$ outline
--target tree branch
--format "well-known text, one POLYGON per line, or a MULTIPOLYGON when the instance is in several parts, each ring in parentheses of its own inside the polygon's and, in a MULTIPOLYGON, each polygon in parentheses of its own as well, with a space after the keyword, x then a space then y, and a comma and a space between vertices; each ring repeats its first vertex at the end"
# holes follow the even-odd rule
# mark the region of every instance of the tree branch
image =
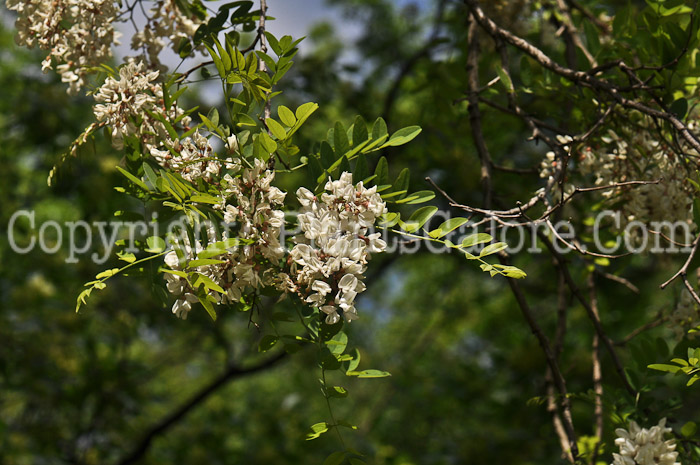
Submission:
POLYGON ((273 366, 287 357, 287 352, 281 352, 275 356, 256 365, 245 368, 233 365, 211 382, 201 389, 185 402, 148 429, 146 433, 133 449, 125 456, 117 462, 117 465, 127 465, 134 464, 146 454, 153 440, 158 436, 163 434, 178 422, 184 418, 189 412, 201 404, 212 394, 229 382, 264 370, 273 366))

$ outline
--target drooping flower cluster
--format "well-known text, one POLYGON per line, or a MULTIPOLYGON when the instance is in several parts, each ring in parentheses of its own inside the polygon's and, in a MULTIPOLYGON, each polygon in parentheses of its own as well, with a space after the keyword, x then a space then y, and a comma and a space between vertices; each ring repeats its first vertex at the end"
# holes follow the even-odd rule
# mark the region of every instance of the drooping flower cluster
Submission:
MULTIPOLYGON (((172 308, 172 312, 179 318, 186 319, 193 305, 198 299, 185 278, 171 273, 165 273, 166 285, 167 290, 177 298, 172 308)), ((190 244, 189 239, 185 234, 183 244, 174 244, 182 253, 185 259, 190 260, 194 260, 203 249, 200 242, 196 240, 194 249, 190 244)), ((171 269, 177 271, 183 271, 183 266, 175 250, 171 250, 165 255, 164 260, 165 264, 171 269)), ((197 271, 206 275, 210 274, 210 266, 205 267, 198 267, 197 271)))
MULTIPOLYGON (((197 266, 190 270, 204 275, 223 289, 224 293, 210 290, 209 294, 218 302, 238 302, 244 293, 276 284, 282 257, 285 251, 279 240, 280 230, 284 224, 284 213, 278 208, 283 204, 286 194, 271 184, 274 178, 274 172, 266 168, 262 160, 256 159, 252 167, 242 169, 240 175, 235 177, 228 173, 222 179, 222 203, 219 207, 223 210, 226 223, 235 225, 237 230, 235 236, 246 241, 242 246, 234 247, 213 258, 222 262, 208 265, 197 266)), ((184 319, 191 308, 191 303, 197 300, 186 279, 166 272, 167 288, 172 294, 178 297, 173 307, 173 313, 184 319)), ((197 241, 193 249, 189 244, 189 240, 186 236, 180 249, 187 260, 195 260, 204 248, 197 241)), ((176 271, 182 269, 175 251, 170 251, 165 257, 165 262, 168 267, 176 271)), ((209 242, 214 240, 215 234, 213 229, 209 229, 209 242)), ((228 169, 235 169, 236 163, 228 163, 228 169)), ((222 240, 228 239, 229 234, 223 231, 222 240)))
POLYGON ((682 339, 686 335, 697 337, 699 333, 695 332, 688 333, 689 330, 700 326, 700 308, 690 293, 686 289, 682 289, 679 301, 670 316, 669 325, 678 339, 682 339))
POLYGON ((665 426, 666 422, 665 418, 649 429, 642 428, 634 421, 630 421, 629 431, 622 428, 616 429, 617 438, 614 443, 619 447, 619 453, 613 453, 613 465, 681 465, 676 459, 679 453, 675 451, 676 445, 674 440, 664 440, 664 434, 671 432, 671 428, 665 426))
POLYGON ((284 213, 280 209, 287 194, 271 184, 274 179, 274 171, 266 169, 264 162, 255 158, 253 167, 243 169, 240 177, 233 177, 229 174, 225 175, 222 183, 227 201, 223 207, 225 223, 237 223, 239 227, 237 237, 251 241, 252 244, 241 247, 231 257, 234 264, 228 271, 222 286, 227 289, 227 300, 238 301, 246 288, 257 289, 263 286, 272 286, 275 282, 278 267, 285 251, 280 241, 280 230, 284 224, 284 213))
POLYGON ((116 31, 112 23, 118 14, 117 2, 110 0, 7 0, 6 4, 9 9, 18 12, 16 24, 17 32, 16 40, 19 45, 24 45, 30 48, 37 46, 41 49, 48 50, 49 54, 42 63, 42 69, 47 70, 55 66, 63 81, 69 84, 68 92, 74 94, 86 84, 87 68, 107 62, 112 56, 112 45, 117 44, 120 33, 116 31))
MULTIPOLYGON (((218 159, 208 139, 196 130, 191 136, 177 141, 166 138, 161 149, 151 146, 150 153, 159 164, 167 169, 180 174, 184 179, 194 183, 200 178, 207 182, 219 177, 223 168, 222 161, 218 159)), ((226 161, 231 162, 231 158, 226 161)))
MULTIPOLYGON (((133 61, 119 68, 119 79, 108 77, 105 82, 98 90, 95 95, 95 99, 98 103, 94 107, 94 113, 98 121, 108 126, 111 130, 113 147, 122 150, 124 136, 138 135, 147 151, 157 147, 157 140, 166 140, 169 136, 162 122, 152 116, 149 112, 159 114, 168 119, 175 120, 185 112, 174 103, 167 110, 164 106, 163 91, 161 87, 156 81, 159 75, 158 71, 149 71, 143 63, 133 61)), ((184 126, 188 126, 191 120, 186 116, 179 121, 184 126)))
POLYGON ((368 234, 368 230, 372 227, 379 216, 386 212, 386 206, 374 187, 367 190, 360 181, 357 185, 352 185, 352 174, 344 172, 338 181, 328 181, 320 200, 306 188, 300 188, 296 195, 303 209, 298 216, 299 225, 303 233, 296 238, 298 242, 290 252, 290 276, 283 276, 283 286, 296 292, 312 306, 327 314, 326 321, 330 325, 339 322, 341 313, 348 321, 358 318, 354 303, 357 294, 365 290, 363 275, 371 253, 383 252, 387 245, 380 237, 380 233, 368 234))
MULTIPOLYGON (((573 154, 564 188, 565 194, 572 192, 574 187, 572 179, 581 183, 580 187, 590 187, 590 178, 595 186, 614 186, 609 189, 601 190, 600 194, 621 214, 619 229, 623 230, 630 222, 637 221, 646 224, 654 222, 689 222, 692 210, 693 188, 687 180, 691 173, 688 163, 671 150, 666 143, 653 138, 652 122, 646 118, 636 123, 641 127, 625 126, 617 132, 610 129, 597 146, 588 146, 573 154), (630 186, 615 186, 630 181, 646 181, 650 184, 630 186)), ((546 155, 541 167, 541 177, 548 178, 555 176, 559 161, 551 151, 546 155)), ((571 144, 571 138, 560 138, 560 143, 571 144)), ((553 191, 560 195, 557 182, 553 191)))
POLYGON ((143 29, 135 33, 132 37, 131 48, 135 50, 143 50, 141 58, 149 63, 150 68, 164 71, 165 67, 161 64, 159 56, 165 45, 165 38, 169 39, 171 47, 176 51, 181 40, 191 38, 201 23, 200 19, 195 16, 190 17, 183 15, 174 0, 158 0, 150 11, 151 15, 143 29))

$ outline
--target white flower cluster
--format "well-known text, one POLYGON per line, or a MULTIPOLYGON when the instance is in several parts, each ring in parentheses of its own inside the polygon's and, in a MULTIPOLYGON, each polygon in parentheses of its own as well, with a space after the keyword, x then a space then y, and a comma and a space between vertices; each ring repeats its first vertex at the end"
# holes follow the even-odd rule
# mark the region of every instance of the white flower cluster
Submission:
POLYGON ((264 162, 259 159, 255 159, 253 168, 244 168, 240 177, 233 177, 229 174, 225 175, 222 182, 226 199, 224 207, 224 220, 228 223, 239 223, 238 237, 252 241, 252 245, 245 245, 232 255, 231 259, 234 264, 225 276, 226 282, 222 285, 227 291, 227 300, 238 302, 245 288, 257 289, 264 286, 271 286, 276 283, 277 270, 285 251, 279 240, 280 230, 284 224, 284 213, 280 209, 287 194, 271 184, 274 179, 274 171, 266 169, 264 162))
MULTIPOLYGON (((628 126, 618 132, 610 130, 606 136, 602 137, 600 145, 584 147, 572 159, 564 189, 567 194, 573 191, 574 187, 570 178, 572 174, 580 174, 581 188, 591 184, 584 181, 588 177, 592 178, 594 186, 609 186, 630 181, 661 181, 654 184, 615 187, 599 191, 621 214, 620 230, 635 220, 646 224, 656 221, 690 221, 692 201, 694 195, 693 188, 687 180, 690 174, 687 164, 682 160, 664 143, 653 137, 652 122, 646 118, 636 123, 640 127, 628 126)), ((548 178, 555 175, 558 161, 551 151, 542 162, 541 177, 548 178)), ((569 137, 559 139, 564 145, 572 141, 569 137)), ((559 192, 557 184, 553 191, 559 192)))
POLYGON ((356 295, 366 289, 362 277, 371 253, 382 252, 387 246, 378 233, 367 235, 368 230, 380 215, 386 212, 386 206, 374 187, 367 190, 360 181, 357 185, 352 185, 352 175, 345 171, 337 181, 328 181, 320 200, 307 189, 301 188, 296 192, 303 211, 297 216, 303 235, 296 237, 297 243, 290 253, 291 264, 290 271, 291 276, 283 276, 283 285, 288 289, 294 290, 310 304, 327 314, 326 323, 333 324, 340 320, 340 313, 349 321, 358 318, 354 303, 356 295))
POLYGON ((160 63, 159 55, 165 46, 164 38, 168 38, 172 47, 176 51, 181 39, 192 37, 202 21, 195 16, 187 17, 181 13, 174 0, 158 0, 150 11, 152 15, 148 20, 144 28, 133 35, 131 46, 133 50, 143 50, 142 59, 148 62, 151 68, 163 71, 165 67, 160 63))
POLYGON ((41 67, 45 71, 55 65, 63 81, 69 84, 68 92, 74 94, 86 84, 86 69, 107 62, 112 56, 111 46, 117 44, 120 33, 114 29, 112 23, 118 15, 117 3, 112 0, 6 0, 6 6, 19 14, 16 23, 17 34, 16 43, 30 48, 37 46, 44 50, 49 50, 49 54, 43 62, 41 67))
POLYGON ((671 432, 671 428, 665 426, 666 420, 665 418, 649 429, 641 428, 635 421, 630 421, 629 431, 622 428, 616 429, 617 438, 614 443, 619 447, 620 453, 613 453, 613 465, 681 465, 676 459, 679 453, 675 451, 676 445, 674 440, 664 440, 664 434, 671 432))
POLYGON ((682 339, 685 335, 697 337, 700 333, 696 332, 687 333, 689 330, 700 326, 700 308, 690 293, 684 288, 681 292, 680 298, 674 310, 670 316, 669 325, 678 339, 682 339))
MULTIPOLYGON (((112 139, 112 145, 119 150, 123 149, 123 140, 125 136, 138 135, 148 151, 155 148, 158 140, 166 140, 168 136, 166 129, 163 124, 147 112, 157 113, 167 119, 174 120, 185 112, 174 103, 168 110, 164 106, 162 87, 156 83, 159 73, 147 70, 143 62, 132 61, 121 67, 119 71, 119 80, 109 76, 103 85, 99 88, 94 97, 98 103, 94 106, 94 113, 98 121, 106 125, 111 129, 112 139)), ((192 121, 187 115, 180 120, 180 124, 187 126, 192 121)))
MULTIPOLYGON (((224 294, 214 291, 208 292, 218 302, 238 302, 244 292, 255 290, 276 284, 284 248, 279 242, 280 230, 284 224, 284 213, 278 209, 283 203, 286 194, 271 184, 274 178, 274 172, 266 169, 264 162, 256 158, 252 167, 242 169, 240 176, 235 177, 227 173, 222 180, 222 208, 224 212, 224 218, 227 223, 238 225, 237 237, 251 242, 239 247, 233 248, 214 258, 223 262, 214 264, 195 267, 189 271, 195 271, 209 278, 224 290, 224 294)), ((185 319, 192 303, 198 300, 184 278, 166 272, 167 290, 178 298, 171 310, 179 317, 185 319)), ((196 242, 194 249, 189 245, 189 239, 185 238, 184 243, 180 248, 188 260, 194 260, 203 249, 200 243, 196 242)), ((170 251, 165 257, 166 266, 174 270, 182 270, 175 251, 170 251)), ((212 228, 208 231, 210 242, 215 236, 212 228)), ((227 239, 228 234, 224 231, 223 240, 227 239)), ((236 164, 228 163, 229 169, 236 164)))
POLYGON ((167 169, 180 174, 184 179, 194 183, 200 178, 207 182, 219 177, 222 170, 222 163, 216 156, 208 139, 196 130, 190 137, 174 141, 168 138, 164 139, 164 149, 159 149, 154 146, 150 146, 150 153, 159 164, 167 169))
MULTIPOLYGON (((545 158, 542 160, 540 168, 540 177, 546 179, 549 185, 551 183, 551 192, 552 203, 560 202, 562 194, 560 182, 561 161, 557 159, 555 152, 550 151, 545 154, 545 158)), ((569 152, 570 148, 569 144, 574 140, 569 136, 557 135, 557 139, 563 151, 569 152)), ((574 190, 574 186, 565 181, 563 184, 565 196, 571 194, 574 190)))
MULTIPOLYGON (((165 275, 167 290, 177 298, 172 308, 172 312, 179 318, 186 319, 192 307, 198 300, 185 278, 166 272, 165 275)), ((203 249, 200 242, 196 240, 194 250, 189 243, 189 239, 185 236, 183 245, 175 244, 182 252, 185 258, 189 260, 194 260, 203 249)), ((175 250, 172 250, 165 255, 164 260, 165 264, 171 269, 177 271, 183 271, 183 267, 175 250)), ((211 274, 210 266, 198 267, 197 271, 207 276, 211 274)))

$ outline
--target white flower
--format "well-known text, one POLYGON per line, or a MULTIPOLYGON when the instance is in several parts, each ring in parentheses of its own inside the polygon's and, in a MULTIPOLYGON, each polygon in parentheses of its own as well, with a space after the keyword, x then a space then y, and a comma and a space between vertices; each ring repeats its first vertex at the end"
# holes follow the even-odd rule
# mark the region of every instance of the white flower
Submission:
POLYGON ((176 315, 179 318, 186 320, 188 315, 192 308, 192 303, 197 302, 197 297, 191 293, 187 293, 183 298, 176 300, 172 308, 172 313, 176 315))
POLYGON ((634 421, 630 421, 628 430, 621 428, 614 430, 618 436, 614 443, 619 447, 619 453, 613 453, 613 465, 681 465, 676 459, 679 453, 675 451, 676 445, 674 440, 664 440, 664 434, 672 432, 671 428, 665 426, 666 420, 665 418, 649 429, 642 428, 634 421))
POLYGON ((238 150, 238 142, 237 138, 235 134, 233 134, 227 138, 226 143, 228 150, 232 153, 238 150))

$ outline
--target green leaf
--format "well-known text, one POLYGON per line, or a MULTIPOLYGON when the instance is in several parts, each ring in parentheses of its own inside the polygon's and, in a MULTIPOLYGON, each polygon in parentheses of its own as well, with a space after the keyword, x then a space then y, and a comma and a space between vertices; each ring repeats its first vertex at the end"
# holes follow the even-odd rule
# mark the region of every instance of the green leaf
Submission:
POLYGON ((348 337, 344 332, 340 331, 333 336, 333 338, 325 343, 328 347, 332 354, 341 354, 344 352, 348 342, 348 337))
POLYGON ((405 197, 397 201, 396 203, 401 204, 408 204, 410 205, 424 203, 429 201, 435 198, 435 193, 431 191, 427 190, 423 190, 409 194, 405 197))
POLYGON ((380 117, 374 122, 372 129, 372 139, 375 140, 379 139, 388 134, 387 126, 384 120, 380 117))
POLYGON ((203 286, 207 289, 215 291, 224 295, 225 291, 209 277, 200 273, 195 272, 196 277, 194 283, 193 281, 193 286, 196 288, 203 286))
POLYGON ((127 171, 122 168, 118 166, 117 165, 117 170, 133 183, 135 184, 146 192, 150 192, 149 188, 146 185, 143 181, 127 171))
POLYGON ((346 131, 341 122, 336 122, 334 127, 333 138, 334 145, 334 149, 336 156, 340 156, 346 153, 349 149, 349 143, 346 131))
POLYGON ((346 455, 346 451, 336 451, 331 454, 324 460, 323 465, 338 465, 342 464, 345 459, 346 455))
POLYGON ((429 235, 434 238, 440 238, 445 236, 469 221, 467 218, 458 217, 456 218, 452 218, 448 220, 443 223, 436 229, 430 232, 429 235))
POLYGON ((407 143, 414 139, 422 130, 419 126, 412 126, 403 128, 395 132, 390 138, 382 147, 399 146, 407 143))
POLYGON ((328 169, 336 162, 335 153, 329 143, 323 140, 320 147, 320 160, 323 167, 328 169))
POLYGON ((222 199, 215 197, 211 195, 202 193, 199 193, 192 196, 189 200, 196 203, 202 203, 214 205, 218 205, 222 203, 222 199))
MULTIPOLYGON (((404 168, 400 173, 394 182, 392 188, 393 192, 407 191, 409 186, 410 176, 410 171, 408 168, 404 168)), ((405 197, 405 194, 400 194, 399 198, 405 197)))
POLYGON ((497 71, 500 78, 501 83, 505 86, 506 90, 510 93, 514 92, 514 87, 512 82, 509 76, 504 69, 500 66, 498 66, 497 71))
POLYGON ((289 127, 293 127, 297 120, 293 112, 287 107, 281 104, 278 108, 278 115, 283 124, 289 127))
POLYGON ((344 387, 340 386, 330 386, 332 387, 326 389, 327 392, 329 397, 333 397, 342 398, 347 397, 348 393, 348 392, 344 387))
POLYGON ((337 370, 341 365, 335 354, 333 354, 328 348, 324 348, 319 351, 319 362, 322 367, 326 370, 337 370))
POLYGON ((357 158, 357 160, 355 164, 355 168, 353 172, 353 183, 356 184, 361 181, 368 177, 369 173, 366 157, 362 152, 357 158))
POLYGON ((399 222, 399 225, 405 230, 409 232, 417 231, 419 229, 438 211, 438 208, 434 206, 425 206, 427 207, 422 207, 415 211, 411 216, 405 223, 399 222))
POLYGON ((360 353, 358 349, 353 349, 353 352, 352 359, 343 363, 346 371, 354 371, 359 365, 361 358, 361 357, 360 353))
POLYGON ((216 312, 211 301, 207 298, 210 297, 204 293, 198 292, 197 297, 199 301, 205 309, 214 322, 217 318, 216 312))
POLYGON ((217 264, 222 264, 227 262, 222 260, 207 258, 199 259, 192 260, 187 263, 187 268, 195 268, 201 266, 205 266, 217 264))
POLYGON ((482 258, 489 255, 496 253, 503 250, 507 248, 509 246, 505 243, 501 242, 497 242, 497 243, 490 244, 483 249, 478 257, 482 258))
POLYGON ((350 465, 367 465, 366 462, 363 461, 359 459, 352 457, 350 458, 349 459, 350 465))
POLYGON ((271 139, 269 135, 265 132, 261 132, 258 137, 258 141, 259 140, 264 150, 269 154, 274 153, 277 149, 277 143, 271 139))
POLYGON ((647 366, 650 369, 672 373, 674 373, 678 372, 681 368, 677 366, 664 364, 651 364, 647 366))
POLYGON ((258 352, 265 352, 269 350, 278 342, 279 338, 274 335, 265 335, 261 340, 258 347, 258 352))
POLYGON ((295 113, 299 126, 318 108, 318 104, 312 102, 308 102, 298 107, 295 113))
POLYGON ((688 101, 684 98, 679 98, 672 103, 669 108, 670 112, 676 115, 680 119, 684 118, 687 112, 688 108, 688 101))
POLYGON ((280 141, 285 139, 287 135, 286 131, 280 123, 271 118, 267 118, 266 121, 267 126, 271 133, 280 141))
POLYGON ((515 279, 521 279, 526 277, 528 275, 523 271, 515 266, 505 265, 493 265, 496 267, 507 277, 515 279))
POLYGON ((239 113, 236 115, 238 120, 237 125, 238 126, 253 126, 251 127, 257 126, 257 123, 252 117, 245 113, 239 113))
POLYGON ((376 186, 380 186, 388 184, 388 163, 385 157, 381 157, 378 163, 374 173, 376 177, 375 182, 376 186))
POLYGON ((329 430, 329 425, 325 422, 321 422, 315 424, 310 427, 311 432, 306 435, 306 440, 312 440, 318 438, 329 430))
POLYGON ((490 242, 494 239, 489 234, 483 233, 477 233, 464 238, 462 242, 460 247, 467 248, 480 244, 490 242))
POLYGON ((353 126, 352 139, 352 143, 354 147, 361 143, 367 140, 369 136, 366 123, 362 117, 358 115, 355 119, 353 126))
POLYGON ((161 237, 155 236, 151 236, 146 239, 147 249, 144 251, 151 253, 160 253, 164 251, 166 247, 165 241, 161 237))
POLYGON ((697 431, 697 426, 695 422, 689 421, 682 426, 680 431, 683 436, 687 438, 694 436, 697 431))
POLYGON ((204 44, 212 59, 220 76, 222 77, 226 75, 226 71, 223 63, 221 59, 213 49, 206 43, 204 44))
POLYGON ((99 280, 109 278, 117 274, 118 274, 121 269, 119 268, 112 268, 114 269, 106 270, 101 272, 96 275, 96 279, 99 280))
POLYGON ((388 372, 374 369, 370 369, 357 372, 349 372, 345 373, 351 376, 356 376, 359 378, 377 378, 388 377, 392 375, 388 372))
POLYGON ((151 184, 151 185, 155 187, 156 183, 158 177, 152 167, 146 162, 144 162, 142 166, 146 178, 151 184))
POLYGON ((160 268, 159 271, 163 271, 161 272, 167 273, 183 278, 187 279, 187 273, 177 270, 173 270, 166 268, 160 268))
POLYGON ((128 263, 132 263, 136 261, 136 258, 134 254, 123 251, 117 253, 117 256, 119 259, 128 263))
POLYGON ((76 305, 75 312, 77 313, 82 305, 86 305, 87 303, 87 299, 90 295, 92 291, 93 288, 90 288, 83 290, 78 296, 76 300, 76 305))
POLYGON ((276 37, 269 32, 265 30, 265 38, 266 36, 268 42, 275 53, 279 56, 283 54, 283 51, 279 44, 279 43, 276 37))

